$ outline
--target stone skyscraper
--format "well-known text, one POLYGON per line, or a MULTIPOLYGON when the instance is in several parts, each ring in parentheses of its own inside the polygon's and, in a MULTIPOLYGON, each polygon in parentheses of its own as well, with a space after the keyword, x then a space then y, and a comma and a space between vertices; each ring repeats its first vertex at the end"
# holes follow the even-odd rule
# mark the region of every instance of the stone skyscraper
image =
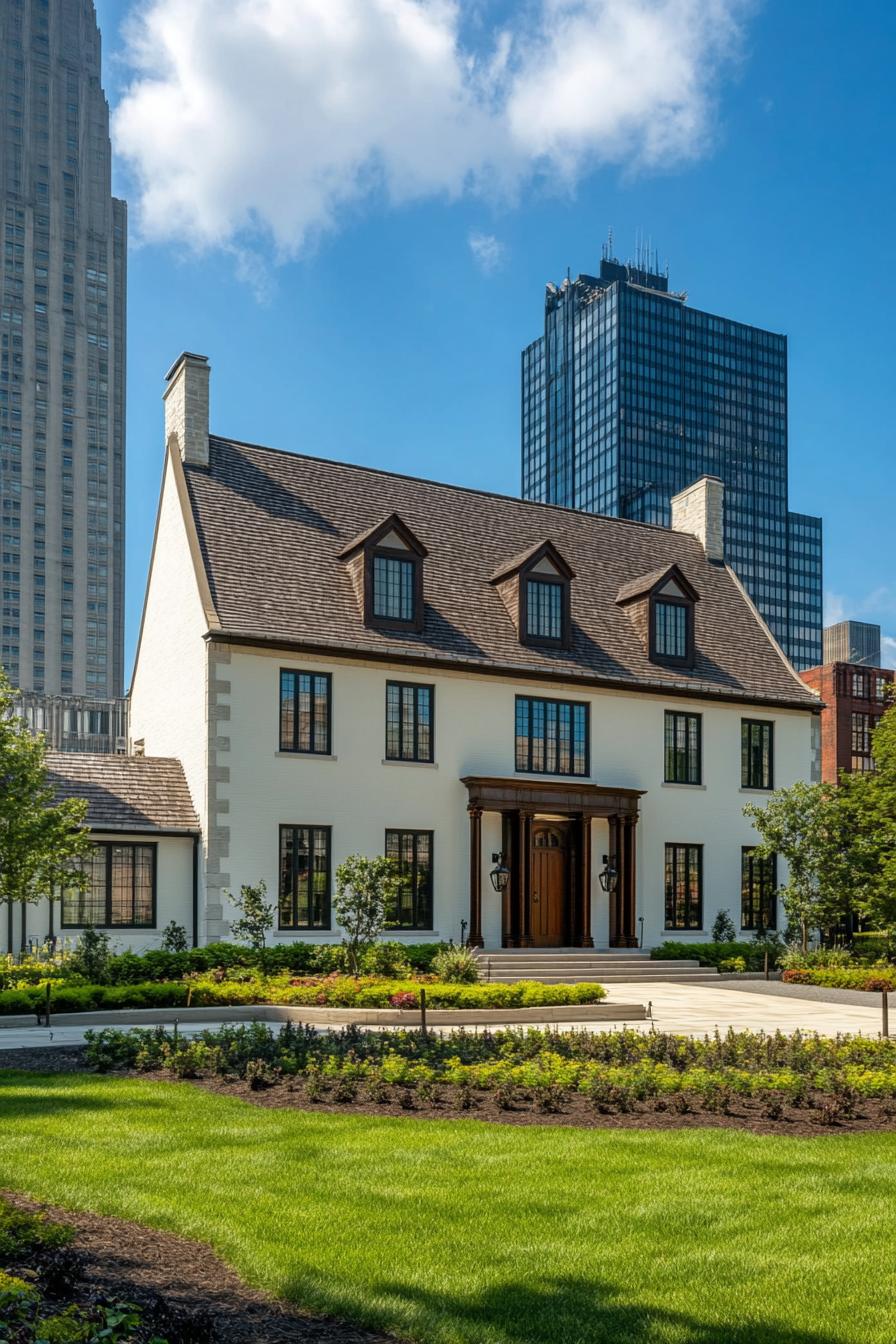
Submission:
POLYGON ((778 640, 798 669, 816 665, 821 657, 822 607, 822 520, 788 509, 787 343, 784 336, 691 308, 684 294, 669 293, 667 278, 643 256, 636 265, 622 265, 605 250, 598 276, 583 275, 546 288, 544 333, 522 353, 522 487, 524 498, 667 526, 671 523, 671 498, 705 474, 721 478, 725 487, 724 553, 778 640))
POLYGON ((0 217, 3 229, 3 266, 0 285, 0 546, 2 553, 2 632, 0 659, 12 683, 28 691, 102 698, 121 694, 123 677, 125 412, 126 205, 112 197, 108 106, 101 85, 101 46, 93 0, 0 0, 0 217))

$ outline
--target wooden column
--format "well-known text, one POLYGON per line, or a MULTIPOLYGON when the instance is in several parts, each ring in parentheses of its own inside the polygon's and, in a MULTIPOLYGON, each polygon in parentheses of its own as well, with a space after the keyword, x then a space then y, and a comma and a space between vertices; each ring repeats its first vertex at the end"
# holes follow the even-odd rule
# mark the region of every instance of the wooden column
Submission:
POLYGON ((615 815, 608 818, 609 834, 609 856, 611 863, 615 864, 617 872, 617 880, 615 888, 609 895, 608 903, 609 909, 609 946, 614 947, 621 946, 619 939, 621 923, 620 915, 621 893, 621 884, 622 880, 620 870, 623 860, 621 851, 619 818, 615 815))
POLYGON ((592 823, 591 818, 586 812, 581 818, 580 855, 578 881, 578 926, 576 932, 575 945, 588 948, 594 946, 591 930, 592 854, 591 835, 592 823))
POLYGON ((481 823, 482 809, 476 806, 468 807, 470 822, 470 911, 468 937, 468 945, 475 947, 483 947, 482 926, 482 886, 481 823))
POLYGON ((518 833, 517 895, 518 899, 518 945, 522 947, 532 946, 530 912, 531 841, 531 829, 532 813, 521 809, 519 814, 518 833))

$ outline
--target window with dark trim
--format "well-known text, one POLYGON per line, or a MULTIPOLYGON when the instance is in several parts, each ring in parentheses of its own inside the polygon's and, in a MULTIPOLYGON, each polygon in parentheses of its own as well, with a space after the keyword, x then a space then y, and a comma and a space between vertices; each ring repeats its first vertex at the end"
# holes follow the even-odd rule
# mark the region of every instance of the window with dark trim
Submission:
POLYGON ((398 890, 386 913, 386 927, 394 929, 431 929, 433 925, 433 831, 423 830, 387 829, 385 833, 385 855, 395 860, 398 867, 398 890))
POLYGON ((689 629, 692 608, 688 603, 657 598, 653 605, 654 627, 654 656, 659 659, 682 662, 688 661, 690 648, 689 629))
POLYGON ((156 923, 156 882, 157 844, 94 842, 90 853, 83 861, 88 878, 86 890, 66 890, 62 892, 61 927, 77 928, 87 926, 126 929, 154 928, 156 923))
POLYGON ((742 855, 741 927, 745 930, 774 930, 777 926, 777 857, 773 855, 767 857, 757 856, 753 847, 743 847, 742 855))
POLYGON ((516 696, 516 771, 576 776, 586 776, 589 772, 589 708, 588 704, 522 696, 516 696))
POLYGON ((702 781, 702 715, 675 711, 665 711, 664 761, 665 765, 664 780, 668 783, 699 785, 702 781))
POLYGON ((880 717, 865 713, 851 713, 851 770, 855 773, 864 773, 873 771, 875 767, 872 751, 872 743, 873 735, 880 721, 880 717))
POLYGON ((529 639, 560 644, 564 642, 564 612, 567 583, 563 581, 529 577, 524 579, 526 586, 526 634, 529 639))
POLYGON ((280 870, 278 916, 278 927, 282 930, 328 930, 331 926, 331 826, 281 825, 279 830, 280 846, 280 870))
POLYGON ((280 676, 280 752, 330 755, 331 751, 331 674, 319 673, 281 669, 280 676))
POLYGON ((703 926, 703 845, 667 843, 665 847, 665 928, 669 930, 701 930, 703 926))
POLYGON ((742 723, 741 784, 743 788, 770 790, 774 788, 773 731, 774 725, 771 721, 743 719, 742 723))
POLYGON ((386 685, 386 759, 430 763, 434 760, 434 735, 433 728, 434 686, 388 681, 386 685))
POLYGON ((377 553, 373 556, 373 614, 375 619, 411 624, 415 618, 415 578, 417 562, 416 558, 377 553))

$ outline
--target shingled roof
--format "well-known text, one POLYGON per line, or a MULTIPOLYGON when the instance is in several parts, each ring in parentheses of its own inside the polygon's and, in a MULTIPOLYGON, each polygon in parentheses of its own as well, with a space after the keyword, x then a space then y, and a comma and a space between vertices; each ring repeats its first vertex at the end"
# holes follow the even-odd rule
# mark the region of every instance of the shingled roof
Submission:
POLYGON ((47 751, 48 778, 58 801, 70 798, 86 799, 89 805, 87 824, 94 831, 122 831, 140 833, 159 831, 194 833, 199 831, 199 822, 180 761, 176 759, 47 751))
POLYGON ((735 576, 726 566, 708 561, 697 538, 665 529, 211 437, 209 466, 175 463, 184 472, 196 535, 221 638, 322 652, 346 653, 528 676, 812 709, 820 705, 778 649, 735 576), (364 626, 342 550, 396 512, 429 552, 424 567, 425 618, 421 632, 372 630, 364 626), (522 645, 492 580, 512 560, 550 540, 577 575, 571 583, 572 641, 570 649, 541 649, 522 645), (700 596, 696 616, 696 660, 693 668, 655 666, 617 595, 626 584, 675 563, 700 596))

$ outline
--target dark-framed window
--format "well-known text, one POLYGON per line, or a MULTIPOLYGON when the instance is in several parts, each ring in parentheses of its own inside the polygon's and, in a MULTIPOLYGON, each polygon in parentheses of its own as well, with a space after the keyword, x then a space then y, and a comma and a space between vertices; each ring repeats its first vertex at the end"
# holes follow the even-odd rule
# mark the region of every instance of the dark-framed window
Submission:
POLYGON ((669 930, 701 930, 703 926, 703 846, 698 844, 667 843, 665 847, 665 928, 669 930))
POLYGON ((528 640, 562 645, 565 641, 565 610, 568 585, 566 581, 524 576, 525 592, 525 631, 528 640))
POLYGON ((280 752, 330 755, 331 751, 332 696, 332 679, 330 674, 288 669, 280 669, 280 752))
POLYGON ((385 854, 396 861, 398 868, 398 889, 395 899, 387 910, 386 927, 396 929, 431 929, 433 925, 433 832, 428 830, 388 829, 385 833, 385 854))
POLYGON ((873 734, 880 721, 880 717, 861 712, 851 714, 851 770, 856 773, 864 773, 874 770, 875 764, 872 754, 872 742, 873 734))
POLYGON ((434 685, 386 681, 386 759, 431 763, 434 759, 434 685))
POLYGON ((278 913, 278 927, 282 930, 329 930, 331 926, 331 826, 281 825, 279 829, 279 852, 280 870, 278 913))
POLYGON ((372 597, 372 612, 375 620, 411 625, 415 620, 415 595, 418 560, 411 555, 389 553, 380 551, 373 554, 372 597))
POLYGON ((691 625, 693 617, 692 605, 688 602, 658 597, 653 600, 653 630, 652 635, 653 657, 659 660, 686 664, 691 658, 691 625))
POLYGON ((664 761, 664 778, 667 783, 698 785, 702 783, 702 715, 684 712, 666 710, 665 716, 664 761))
POLYGON ((155 928, 156 921, 157 845, 140 843, 93 842, 91 850, 83 862, 89 881, 84 891, 64 890, 61 899, 61 924, 63 928, 77 928, 86 926, 125 929, 155 928))
POLYGON ((525 696, 516 696, 516 771, 577 776, 587 776, 589 772, 589 704, 525 696))
POLYGON ((742 847, 741 926, 744 930, 777 929, 777 856, 758 857, 752 847, 742 847))
POLYGON ((750 789, 771 790, 774 786, 774 725, 771 721, 743 719, 742 724, 741 757, 741 787, 750 789))

